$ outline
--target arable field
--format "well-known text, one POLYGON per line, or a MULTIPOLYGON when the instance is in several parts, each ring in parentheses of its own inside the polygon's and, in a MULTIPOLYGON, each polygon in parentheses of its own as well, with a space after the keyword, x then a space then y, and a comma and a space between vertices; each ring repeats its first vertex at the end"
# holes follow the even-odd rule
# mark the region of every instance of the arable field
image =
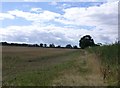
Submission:
POLYGON ((101 68, 101 64, 100 64, 98 59, 95 54, 89 52, 81 49, 66 49, 50 48, 30 47, 24 47, 6 46, 2 46, 2 67, 3 71, 2 76, 2 85, 5 86, 105 86, 110 85, 104 80, 103 79, 103 75, 100 69, 101 68))

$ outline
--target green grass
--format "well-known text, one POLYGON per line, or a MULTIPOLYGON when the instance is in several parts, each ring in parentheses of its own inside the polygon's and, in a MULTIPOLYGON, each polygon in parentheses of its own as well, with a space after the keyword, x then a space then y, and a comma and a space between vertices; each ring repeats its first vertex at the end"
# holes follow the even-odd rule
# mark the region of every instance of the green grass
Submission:
POLYGON ((65 69, 67 69, 71 67, 72 65, 71 61, 67 62, 65 62, 65 63, 54 66, 55 67, 45 68, 44 70, 32 71, 25 72, 18 74, 14 77, 12 77, 12 79, 5 81, 7 82, 3 85, 9 85, 24 86, 49 86, 51 83, 53 79, 57 77, 59 72, 65 69))
POLYGON ((118 63, 120 61, 118 60, 119 58, 118 54, 119 56, 120 54, 118 51, 118 46, 119 48, 120 44, 114 44, 112 45, 106 45, 102 46, 94 47, 87 49, 89 52, 96 54, 96 55, 99 59, 100 62, 103 67, 109 66, 111 71, 111 73, 107 80, 110 85, 117 85, 118 81, 118 69, 120 66, 118 63))

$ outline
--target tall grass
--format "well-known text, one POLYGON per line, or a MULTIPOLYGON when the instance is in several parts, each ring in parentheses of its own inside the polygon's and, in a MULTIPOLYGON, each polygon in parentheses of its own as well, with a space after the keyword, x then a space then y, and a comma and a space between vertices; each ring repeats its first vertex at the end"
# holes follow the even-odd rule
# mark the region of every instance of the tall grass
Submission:
POLYGON ((89 48, 88 51, 90 51, 92 53, 96 54, 97 58, 98 57, 102 67, 104 67, 109 66, 111 71, 110 77, 107 79, 110 85, 117 85, 118 83, 118 71, 119 69, 118 68, 120 67, 119 62, 119 54, 120 56, 118 49, 119 51, 120 44, 113 44, 111 45, 97 46, 98 47, 89 48))
POLYGON ((91 51, 94 52, 97 56, 101 58, 101 62, 105 65, 110 65, 111 66, 118 65, 118 54, 119 56, 118 52, 119 54, 118 49, 119 44, 114 44, 112 45, 106 45, 98 47, 95 47, 89 50, 93 50, 91 51))

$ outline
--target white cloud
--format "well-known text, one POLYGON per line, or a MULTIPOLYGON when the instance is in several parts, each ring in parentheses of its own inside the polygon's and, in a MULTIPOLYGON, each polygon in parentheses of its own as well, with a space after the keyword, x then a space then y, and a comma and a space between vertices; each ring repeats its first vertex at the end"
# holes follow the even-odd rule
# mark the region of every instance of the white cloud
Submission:
POLYGON ((63 9, 71 7, 71 5, 69 4, 64 4, 66 3, 60 5, 56 8, 61 9, 63 9))
MULTIPOLYGON (((109 40, 106 40, 106 42, 111 41, 111 42, 116 41, 114 40, 118 37, 117 33, 118 35, 118 2, 108 2, 110 3, 105 3, 98 7, 99 6, 94 6, 87 8, 76 7, 72 8, 64 9, 65 14, 63 16, 64 18, 55 19, 55 20, 64 24, 74 25, 78 26, 77 25, 95 26, 96 27, 95 31, 87 31, 86 33, 92 32, 90 34, 97 36, 99 36, 95 38, 98 38, 102 41, 103 38, 109 38, 109 40), (99 37, 101 36, 102 38, 99 37), (112 38, 111 36, 112 34, 112 38), (105 37, 102 37, 103 36, 105 37)), ((85 30, 82 32, 85 34, 84 32, 85 30)), ((99 39, 95 39, 97 40, 99 39)))
POLYGON ((85 25, 83 24, 91 26, 102 25, 104 24, 105 26, 106 24, 109 25, 110 23, 110 26, 112 21, 114 25, 114 22, 115 24, 117 20, 118 8, 118 2, 113 2, 115 3, 106 3, 100 6, 101 7, 95 6, 87 8, 74 7, 72 8, 64 9, 65 15, 64 13, 63 17, 68 20, 61 19, 63 20, 59 19, 56 20, 59 21, 63 22, 67 24, 67 23, 69 24, 73 24, 74 21, 74 24, 79 25, 85 25), (69 22, 66 22, 67 21, 69 22))
MULTIPOLYGON (((10 41, 8 42, 13 41, 20 42, 35 43, 49 43, 47 44, 53 43, 57 44, 64 45, 68 43, 74 44, 75 40, 74 42, 70 37, 72 37, 71 31, 73 31, 73 29, 62 28, 62 27, 49 26, 45 27, 47 26, 41 26, 41 27, 34 25, 30 25, 32 26, 11 26, 4 29, 0 30, 0 35, 2 35, 2 40, 6 41, 10 41)), ((76 39, 77 38, 75 33, 72 34, 75 35, 76 39)), ((78 42, 77 40, 76 42, 78 42)))
POLYGON ((107 2, 111 2, 120 1, 120 0, 107 0, 107 2))
POLYGON ((113 30, 109 31, 100 29, 96 29, 96 28, 92 30, 80 29, 71 28, 59 27, 51 25, 46 25, 48 26, 42 25, 34 25, 36 24, 29 26, 10 26, 6 28, 0 30, 0 35, 2 35, 2 40, 10 42, 17 42, 34 43, 46 43, 48 44, 53 43, 57 45, 60 45, 65 46, 67 44, 78 45, 78 44, 80 37, 84 36, 84 35, 88 34, 92 36, 96 43, 100 42, 105 43, 105 42, 110 43, 114 42, 114 38, 115 40, 117 36, 117 33, 112 31, 113 30))
MULTIPOLYGON (((55 17, 59 17, 60 15, 60 14, 49 11, 46 10, 40 13, 36 13, 26 12, 18 10, 15 10, 7 12, 11 15, 15 15, 13 16, 24 18, 29 21, 39 21, 37 22, 42 21, 47 21, 55 19, 55 17)), ((37 11, 41 9, 39 8, 34 8, 30 9, 33 11, 33 10, 37 12, 39 12, 37 11)))
POLYGON ((6 18, 11 18, 15 16, 18 17, 20 17, 33 22, 32 25, 28 26, 10 26, 5 28, 0 29, 0 35, 3 35, 2 40, 7 41, 11 41, 33 43, 54 43, 58 45, 65 45, 69 43, 74 44, 78 44, 80 37, 85 35, 88 34, 92 36, 96 43, 100 42, 104 43, 106 42, 111 43, 115 41, 118 36, 118 26, 117 22, 118 18, 117 19, 118 9, 118 2, 112 2, 107 3, 102 4, 104 5, 97 6, 93 6, 88 8, 76 7, 72 7, 62 10, 65 12, 62 16, 61 14, 45 10, 43 10, 40 8, 33 8, 32 7, 31 12, 25 12, 20 10, 16 10, 10 11, 7 13, 6 14, 11 16, 12 17, 6 16, 6 18), (52 23, 49 24, 51 25, 44 24, 44 22, 49 22, 50 20, 54 20, 54 21, 62 23, 68 25, 73 25, 74 27, 70 28, 63 26, 58 26, 52 25, 52 23), (89 30, 81 28, 74 28, 76 26, 82 26, 95 26, 95 28, 91 30, 89 30))
POLYGON ((31 11, 32 12, 36 12, 39 13, 44 11, 40 8, 31 8, 30 12, 31 11))
POLYGON ((0 13, 0 20, 9 19, 13 19, 16 18, 12 15, 5 13, 0 13))

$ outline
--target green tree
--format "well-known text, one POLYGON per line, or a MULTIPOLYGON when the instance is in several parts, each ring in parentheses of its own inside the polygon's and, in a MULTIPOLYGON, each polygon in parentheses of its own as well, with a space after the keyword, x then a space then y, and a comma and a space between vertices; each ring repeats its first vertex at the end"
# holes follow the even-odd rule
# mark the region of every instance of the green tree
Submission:
POLYGON ((65 46, 67 47, 65 48, 72 48, 71 44, 69 44, 65 46))
POLYGON ((45 49, 47 46, 47 44, 44 44, 45 49))
POLYGON ((79 46, 83 49, 90 46, 94 46, 95 45, 94 41, 90 35, 86 35, 82 37, 79 41, 79 46))
POLYGON ((49 47, 54 48, 55 46, 53 43, 49 45, 49 47))
POLYGON ((44 44, 40 43, 40 47, 43 47, 43 45, 44 44))

